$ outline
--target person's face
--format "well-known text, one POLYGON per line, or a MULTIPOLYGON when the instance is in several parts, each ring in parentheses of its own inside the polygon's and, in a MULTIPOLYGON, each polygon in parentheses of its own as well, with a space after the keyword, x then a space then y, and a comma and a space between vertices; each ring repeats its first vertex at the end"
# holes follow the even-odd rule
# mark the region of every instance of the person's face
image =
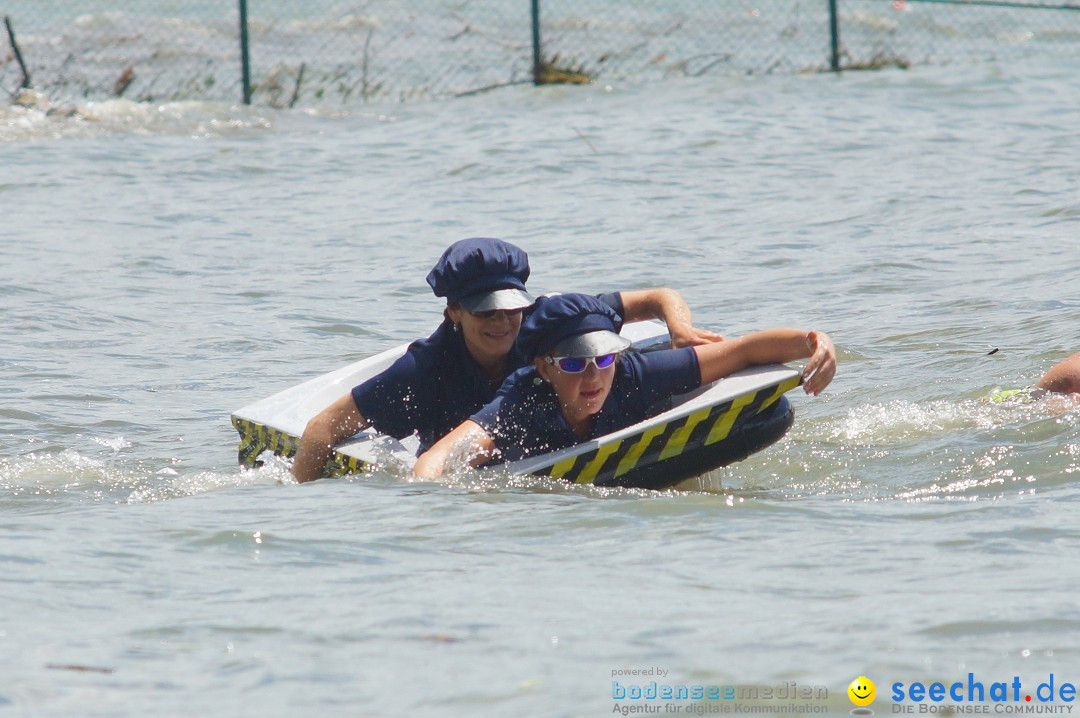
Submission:
POLYGON ((550 383, 560 403, 564 416, 573 428, 599 412, 610 393, 613 381, 615 361, 602 369, 597 367, 595 360, 587 363, 584 371, 580 373, 569 373, 560 369, 557 364, 549 363, 545 356, 533 360, 542 378, 550 383))
POLYGON ((492 312, 470 313, 459 306, 449 307, 450 319, 459 324, 467 346, 471 354, 480 361, 501 359, 511 351, 520 329, 522 318, 522 310, 496 310, 492 312))

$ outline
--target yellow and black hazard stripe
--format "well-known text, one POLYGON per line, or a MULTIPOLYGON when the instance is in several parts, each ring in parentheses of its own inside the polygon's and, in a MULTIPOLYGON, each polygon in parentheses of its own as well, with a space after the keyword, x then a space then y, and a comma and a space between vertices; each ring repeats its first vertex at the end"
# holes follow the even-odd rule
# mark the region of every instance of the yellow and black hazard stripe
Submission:
MULTIPOLYGON (((258 457, 268 450, 276 455, 288 458, 295 456, 299 446, 299 438, 285 432, 236 416, 232 416, 232 424, 241 437, 238 449, 238 459, 241 466, 254 467, 261 465, 258 457)), ((369 472, 371 468, 369 462, 334 451, 328 460, 325 469, 326 474, 332 476, 369 472)))
POLYGON ((583 484, 604 484, 637 485, 626 480, 644 467, 659 468, 666 462, 677 462, 691 452, 714 447, 719 448, 728 438, 734 428, 742 424, 749 418, 765 412, 777 402, 783 394, 799 385, 801 377, 793 377, 775 385, 737 397, 725 403, 703 408, 684 417, 650 427, 640 434, 604 444, 592 450, 555 463, 533 473, 583 484))

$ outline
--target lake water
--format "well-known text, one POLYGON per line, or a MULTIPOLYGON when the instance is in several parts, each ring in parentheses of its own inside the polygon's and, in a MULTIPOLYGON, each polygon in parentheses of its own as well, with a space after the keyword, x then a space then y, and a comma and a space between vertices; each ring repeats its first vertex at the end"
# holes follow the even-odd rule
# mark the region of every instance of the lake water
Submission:
MULTIPOLYGON (((810 688, 815 711, 848 714, 847 684, 862 674, 878 684, 877 714, 890 713, 892 683, 1020 680, 1029 695, 1053 673, 1056 684, 1080 681, 1076 562, 1080 548, 1080 408, 1075 403, 991 404, 994 388, 1025 386, 1080 345, 1078 284, 1080 64, 1047 59, 1018 65, 968 64, 832 76, 700 77, 639 86, 518 88, 457 100, 344 111, 250 108, 208 103, 84 103, 48 115, 39 108, 0 107, 0 395, 0 715, 606 716, 619 704, 689 713, 749 704, 722 700, 617 700, 629 685, 810 688), (471 235, 505 237, 531 253, 534 292, 678 287, 699 324, 731 335, 779 324, 827 330, 839 346, 839 375, 822 398, 792 393, 797 423, 778 445, 676 492, 608 490, 468 476, 430 484, 389 473, 296 486, 283 463, 241 472, 229 412, 277 391, 433 330, 441 309, 422 279, 447 243, 471 235)), ((792 701, 760 697, 755 706, 781 715, 792 701)))

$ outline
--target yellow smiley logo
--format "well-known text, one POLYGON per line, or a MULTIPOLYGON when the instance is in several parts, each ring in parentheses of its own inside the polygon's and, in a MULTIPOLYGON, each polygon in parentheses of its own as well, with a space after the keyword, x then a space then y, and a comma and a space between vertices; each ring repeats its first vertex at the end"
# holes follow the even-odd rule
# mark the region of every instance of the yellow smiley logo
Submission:
POLYGON ((851 683, 848 688, 848 694, 851 701, 858 706, 866 706, 873 702, 876 696, 876 686, 872 681, 864 676, 860 676, 851 683))

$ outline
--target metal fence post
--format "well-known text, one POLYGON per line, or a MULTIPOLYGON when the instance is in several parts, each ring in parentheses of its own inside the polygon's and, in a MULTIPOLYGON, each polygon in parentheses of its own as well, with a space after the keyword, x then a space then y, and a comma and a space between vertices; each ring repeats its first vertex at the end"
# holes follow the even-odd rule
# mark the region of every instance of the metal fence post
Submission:
POLYGON ((251 104, 250 65, 249 58, 249 45, 247 11, 247 0, 239 0, 239 20, 240 40, 243 102, 246 106, 251 104))
POLYGON ((533 57, 533 80, 535 85, 541 84, 542 75, 541 56, 540 17, 539 0, 531 0, 532 35, 533 57))
POLYGON ((840 69, 839 40, 839 26, 837 4, 837 0, 829 0, 830 27, 831 45, 831 70, 837 73, 840 69))
POLYGON ((19 86, 23 90, 31 87, 30 75, 17 42, 14 30, 9 16, 5 16, 4 20, 10 44, 16 60, 22 73, 22 80, 19 86))

